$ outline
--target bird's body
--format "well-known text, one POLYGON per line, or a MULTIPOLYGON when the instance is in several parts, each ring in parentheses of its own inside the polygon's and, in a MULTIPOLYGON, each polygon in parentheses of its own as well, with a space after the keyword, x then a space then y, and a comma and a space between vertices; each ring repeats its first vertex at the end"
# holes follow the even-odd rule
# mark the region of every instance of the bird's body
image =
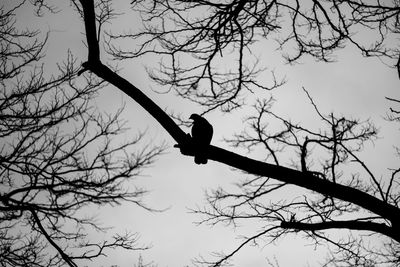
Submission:
POLYGON ((191 132, 192 134, 192 140, 195 150, 195 164, 207 164, 207 148, 211 141, 213 133, 213 128, 211 124, 204 118, 197 114, 192 114, 189 118, 193 120, 193 124, 191 132))

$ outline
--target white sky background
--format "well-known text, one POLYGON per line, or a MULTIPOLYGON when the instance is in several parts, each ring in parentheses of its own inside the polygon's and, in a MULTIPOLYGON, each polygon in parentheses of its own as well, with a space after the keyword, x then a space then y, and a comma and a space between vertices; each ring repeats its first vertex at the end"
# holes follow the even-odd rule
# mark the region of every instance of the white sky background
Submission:
MULTIPOLYGON (((145 169, 144 176, 136 181, 151 191, 145 200, 149 206, 160 209, 170 208, 162 213, 149 213, 130 204, 117 207, 102 207, 96 211, 105 225, 115 226, 116 230, 139 232, 143 243, 153 245, 152 249, 141 253, 146 261, 152 260, 160 266, 182 266, 191 265, 191 259, 200 255, 207 257, 214 251, 223 251, 228 253, 239 244, 236 236, 258 230, 249 228, 244 223, 242 228, 197 226, 192 222, 200 220, 195 215, 188 213, 188 208, 204 205, 204 189, 220 186, 230 187, 242 177, 222 164, 210 162, 206 165, 196 165, 190 157, 182 156, 177 149, 173 149, 174 142, 164 129, 137 104, 115 88, 110 86, 103 90, 97 101, 100 110, 109 112, 118 109, 124 102, 126 106, 125 115, 132 129, 129 134, 133 135, 139 130, 148 130, 148 139, 158 144, 165 140, 169 147, 168 152, 157 159, 152 168, 145 169)), ((394 156, 393 145, 399 145, 398 125, 393 125, 381 119, 390 108, 384 96, 400 99, 399 82, 396 71, 390 68, 375 58, 364 59, 358 52, 350 47, 337 53, 338 63, 319 63, 309 58, 303 59, 301 64, 293 66, 283 65, 279 52, 266 50, 263 55, 268 66, 275 69, 278 75, 287 77, 288 83, 273 94, 277 100, 275 107, 279 114, 288 115, 293 121, 304 122, 313 127, 318 128, 318 119, 312 112, 312 108, 301 88, 304 86, 310 93, 324 114, 333 112, 363 119, 371 118, 380 129, 380 140, 366 148, 363 160, 378 173, 388 175, 386 168, 397 166, 398 160, 394 156)), ((55 62, 66 58, 68 48, 82 62, 86 60, 87 50, 83 44, 84 36, 83 24, 64 1, 55 1, 55 6, 64 6, 58 14, 35 18, 30 10, 23 10, 18 15, 18 23, 30 28, 38 26, 43 32, 50 31, 45 68, 52 72, 55 62)), ((233 263, 237 266, 266 266, 266 257, 271 259, 276 256, 281 267, 313 265, 324 256, 320 251, 314 251, 312 246, 306 247, 300 238, 288 236, 276 245, 245 248, 234 259, 233 263)), ((160 106, 188 117, 199 109, 171 95, 154 93, 151 89, 159 89, 150 80, 144 69, 145 62, 133 61, 118 64, 122 68, 121 75, 140 88, 160 106)), ((222 139, 242 130, 241 121, 247 114, 223 115, 214 112, 206 117, 214 126, 213 144, 232 150, 222 139)), ((103 258, 92 266, 98 266, 99 262, 104 266, 118 265, 122 267, 132 266, 140 253, 121 253, 111 252, 108 258, 103 258)), ((116 20, 109 28, 125 27, 129 30, 129 25, 116 20)), ((15 1, 4 1, 10 3, 15 1)))

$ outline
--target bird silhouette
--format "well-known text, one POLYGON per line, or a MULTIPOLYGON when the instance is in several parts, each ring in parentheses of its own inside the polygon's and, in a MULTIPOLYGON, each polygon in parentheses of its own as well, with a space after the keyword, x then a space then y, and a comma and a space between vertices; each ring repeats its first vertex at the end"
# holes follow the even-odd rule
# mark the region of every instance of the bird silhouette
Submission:
POLYGON ((204 118, 197 114, 192 114, 190 117, 191 120, 193 120, 193 125, 191 130, 192 136, 192 141, 195 151, 195 156, 194 160, 196 164, 206 164, 208 160, 207 159, 207 148, 211 141, 213 133, 213 128, 211 124, 204 118))

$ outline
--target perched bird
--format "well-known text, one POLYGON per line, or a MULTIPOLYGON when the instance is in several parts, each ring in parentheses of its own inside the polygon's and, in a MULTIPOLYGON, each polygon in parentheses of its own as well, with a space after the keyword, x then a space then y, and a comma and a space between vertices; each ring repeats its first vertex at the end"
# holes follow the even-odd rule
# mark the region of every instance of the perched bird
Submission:
POLYGON ((190 117, 191 120, 193 120, 193 125, 191 130, 192 136, 192 140, 195 150, 195 164, 207 164, 207 156, 206 154, 207 148, 211 141, 213 133, 213 128, 211 124, 204 118, 197 114, 192 114, 190 117))

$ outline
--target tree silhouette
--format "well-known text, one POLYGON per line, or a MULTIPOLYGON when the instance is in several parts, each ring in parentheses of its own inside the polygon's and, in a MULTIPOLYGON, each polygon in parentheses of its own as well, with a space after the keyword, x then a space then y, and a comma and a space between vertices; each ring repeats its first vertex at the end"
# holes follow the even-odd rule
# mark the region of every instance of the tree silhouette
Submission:
MULTIPOLYGON (((266 161, 254 160, 212 145, 208 147, 208 158, 249 174, 249 178, 239 184, 239 192, 228 192, 222 188, 212 191, 208 197, 209 207, 192 211, 205 216, 201 223, 221 223, 234 224, 240 220, 258 221, 260 227, 253 236, 245 237, 243 243, 235 250, 228 254, 221 254, 216 260, 198 259, 198 263, 214 266, 223 265, 246 244, 264 241, 268 243, 291 233, 302 233, 317 245, 324 243, 332 247, 332 254, 325 265, 372 266, 379 264, 399 264, 400 221, 398 177, 399 169, 393 169, 391 176, 386 179, 379 178, 370 170, 359 155, 366 142, 375 140, 378 132, 372 122, 346 118, 332 114, 323 114, 307 91, 303 88, 321 124, 318 130, 310 129, 274 113, 271 108, 274 99, 258 99, 254 105, 255 115, 248 118, 246 130, 229 141, 234 147, 243 146, 247 148, 258 146, 264 147, 267 155, 266 161), (307 191, 290 199, 274 202, 268 201, 269 195, 282 190, 289 190, 293 184, 307 191), (378 250, 369 244, 368 237, 371 233, 382 235, 383 245, 378 250), (329 234, 329 229, 346 229, 351 231, 345 239, 329 234), (297 155, 290 166, 282 158, 287 154, 297 155), (280 130, 266 128, 273 121, 280 125, 280 130), (355 167, 349 170, 348 165, 355 167)), ((387 61, 393 67, 399 69, 399 53, 397 44, 391 46, 391 40, 399 30, 399 1, 389 3, 357 1, 225 1, 144 1, 132 1, 132 8, 142 16, 144 29, 136 33, 107 33, 106 51, 117 59, 135 58, 148 54, 156 54, 162 57, 160 68, 149 72, 152 78, 161 85, 167 85, 182 97, 204 106, 204 113, 220 108, 225 113, 243 105, 247 100, 245 91, 269 90, 284 84, 272 72, 272 85, 265 86, 257 81, 257 75, 263 71, 262 62, 251 55, 252 47, 276 34, 280 47, 289 63, 296 62, 306 54, 327 62, 333 60, 332 53, 348 44, 354 46, 365 56, 375 56, 387 61), (362 39, 362 29, 375 33, 376 39, 362 39), (221 62, 230 67, 221 70, 218 66, 221 62), (249 65, 249 57, 254 59, 255 64, 249 65), (127 41, 127 48, 119 41, 127 41), (134 43, 138 49, 131 48, 134 43)), ((166 113, 136 87, 104 65, 100 59, 99 38, 95 10, 102 14, 107 10, 112 10, 110 1, 95 6, 93 1, 80 0, 76 5, 84 19, 88 49, 88 61, 83 64, 83 71, 88 70, 117 87, 146 109, 177 142, 183 154, 194 156, 188 137, 166 113)))
MULTIPOLYGON (((103 140, 122 130, 115 116, 105 119, 93 115, 88 108, 88 100, 105 81, 123 91, 154 117, 176 142, 183 156, 195 156, 191 138, 177 125, 185 122, 168 114, 139 89, 125 79, 100 58, 105 52, 119 60, 154 54, 161 57, 159 70, 150 69, 149 73, 153 80, 203 107, 203 114, 212 111, 230 112, 254 100, 249 94, 259 95, 253 104, 254 112, 248 116, 246 129, 227 141, 234 147, 265 148, 265 160, 257 160, 211 145, 205 151, 208 159, 230 166, 248 175, 247 179, 238 183, 238 191, 228 191, 224 188, 215 189, 207 195, 208 206, 193 211, 204 218, 199 222, 213 224, 222 223, 235 225, 239 221, 255 222, 258 228, 230 253, 217 255, 217 259, 199 258, 198 263, 211 266, 222 266, 245 245, 263 242, 267 244, 290 234, 302 235, 317 246, 323 244, 332 248, 325 266, 355 266, 398 265, 400 250, 399 168, 393 168, 389 177, 378 177, 365 163, 360 154, 365 144, 377 138, 377 129, 372 122, 323 113, 307 90, 303 89, 320 124, 320 129, 312 129, 275 113, 272 108, 273 98, 266 98, 264 93, 285 83, 271 71, 271 84, 265 85, 258 77, 266 71, 266 63, 251 52, 258 44, 269 48, 270 40, 276 39, 287 63, 295 63, 307 55, 326 62, 334 60, 333 52, 348 45, 356 48, 366 57, 378 57, 399 72, 400 66, 398 45, 393 41, 399 31, 399 1, 321 1, 181 1, 133 0, 130 7, 143 19, 143 30, 135 33, 119 33, 106 31, 106 27, 118 13, 113 11, 111 0, 73 0, 72 4, 83 19, 89 57, 79 71, 73 67, 74 59, 70 56, 61 71, 61 76, 42 83, 35 83, 37 75, 27 80, 36 86, 24 86, 23 81, 16 89, 24 92, 38 88, 54 100, 49 107, 39 102, 45 98, 29 93, 35 101, 18 102, 23 112, 13 116, 23 116, 26 120, 10 129, 26 132, 17 135, 19 141, 9 143, 2 151, 1 166, 2 178, 7 189, 1 196, 5 226, 4 235, 3 258, 21 265, 35 261, 39 265, 74 265, 77 259, 89 259, 104 254, 103 249, 112 246, 137 249, 135 240, 120 236, 110 243, 80 243, 85 247, 73 250, 76 238, 84 237, 84 230, 70 233, 60 225, 69 221, 85 226, 98 226, 74 215, 76 210, 87 204, 115 203, 128 199, 142 206, 138 199, 144 191, 127 192, 121 189, 120 182, 134 174, 160 152, 159 148, 144 152, 132 160, 115 160, 117 155, 136 141, 119 146, 103 140), (33 232, 28 240, 18 244, 19 236, 6 231, 13 228, 12 222, 23 223, 33 232), (97 156, 83 156, 81 150, 102 143, 97 156), (63 135, 62 125, 75 117, 79 125, 63 135), (289 191, 288 198, 271 202, 269 195, 289 191), (58 251, 48 257, 42 252, 47 243, 58 251), (24 176, 23 185, 12 183, 14 175, 24 176), (330 233, 331 229, 347 230, 344 237, 330 233), (93 124, 98 131, 92 137, 86 129, 93 124), (370 237, 379 236, 381 243, 375 246, 370 237), (364 31, 372 32, 376 38, 365 38, 364 31), (60 89, 66 82, 72 95, 60 89), (57 244, 59 240, 69 243, 64 248, 57 244), (93 255, 89 248, 98 248, 93 255), (83 84, 74 81, 84 80, 83 84)), ((22 59, 22 63, 4 71, 12 79, 28 61, 36 61, 43 43, 35 43, 22 49, 34 49, 22 59)), ((387 120, 398 121, 398 108, 394 106, 388 115, 387 120)), ((36 0, 39 9, 51 7, 48 1, 36 0)), ((4 133, 6 141, 13 139, 9 130, 4 133)), ((4 126, 22 122, 11 118, 4 126)), ((399 101, 389 97, 390 104, 397 105, 399 101)), ((2 107, 15 102, 5 101, 2 107)))
POLYGON ((12 7, 2 6, 0 13, 0 54, 1 58, 0 77, 0 255, 0 266, 73 266, 105 255, 108 249, 115 248, 134 250, 140 250, 148 248, 138 243, 138 235, 134 233, 115 234, 107 240, 91 240, 90 231, 103 231, 109 228, 100 225, 96 218, 88 215, 88 208, 109 204, 117 205, 124 201, 129 201, 149 210, 140 199, 147 192, 140 188, 134 188, 126 181, 132 179, 162 151, 162 147, 144 148, 141 141, 143 134, 123 143, 113 141, 114 136, 118 136, 127 129, 119 117, 122 109, 112 115, 102 114, 93 106, 93 101, 98 91, 104 86, 104 82, 89 74, 78 77, 79 66, 73 56, 69 53, 65 62, 58 64, 58 71, 50 76, 42 61, 48 36, 37 31, 18 29, 15 15, 25 2, 13 3, 12 7))

